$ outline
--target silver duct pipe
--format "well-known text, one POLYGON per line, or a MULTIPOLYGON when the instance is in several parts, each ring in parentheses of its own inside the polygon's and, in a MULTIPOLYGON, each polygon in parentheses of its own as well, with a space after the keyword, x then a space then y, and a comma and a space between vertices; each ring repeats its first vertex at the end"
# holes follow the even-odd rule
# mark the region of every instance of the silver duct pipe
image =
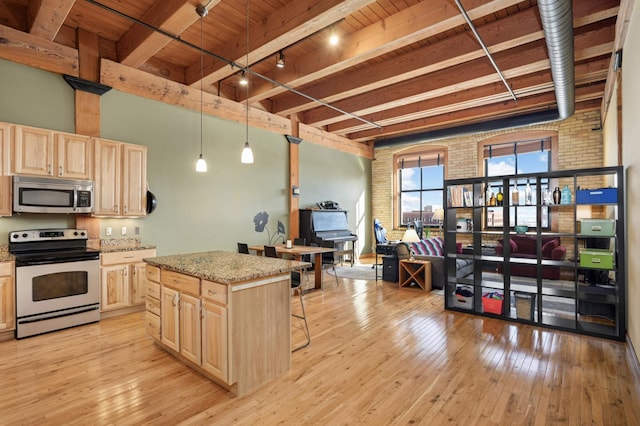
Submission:
POLYGON ((538 0, 538 4, 547 47, 549 55, 551 70, 560 119, 568 118, 575 113, 575 76, 572 0, 538 0))

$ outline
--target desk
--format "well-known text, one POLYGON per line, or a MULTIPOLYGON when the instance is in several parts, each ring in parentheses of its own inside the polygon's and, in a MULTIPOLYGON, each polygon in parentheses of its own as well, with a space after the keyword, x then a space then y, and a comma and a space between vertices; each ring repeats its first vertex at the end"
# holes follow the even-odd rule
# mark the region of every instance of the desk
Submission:
MULTIPOLYGON (((299 260, 304 255, 315 255, 314 263, 315 277, 314 289, 322 289, 322 274, 323 270, 322 265, 322 253, 336 252, 335 248, 312 246, 305 246, 295 245, 290 248, 286 248, 284 244, 275 245, 278 256, 286 255, 287 254, 293 256, 294 260, 299 260)), ((249 247, 250 250, 255 250, 258 256, 262 256, 264 249, 264 245, 254 245, 249 247)))
POLYGON ((431 276, 431 262, 429 261, 404 259, 399 261, 400 271, 399 284, 399 288, 411 286, 412 283, 415 283, 421 288, 426 291, 431 291, 432 287, 431 276))

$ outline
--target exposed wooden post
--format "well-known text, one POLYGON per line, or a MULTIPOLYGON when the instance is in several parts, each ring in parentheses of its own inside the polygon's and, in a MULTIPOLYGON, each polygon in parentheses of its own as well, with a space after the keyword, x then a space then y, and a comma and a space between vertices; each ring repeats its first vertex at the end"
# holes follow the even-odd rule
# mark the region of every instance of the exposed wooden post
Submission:
MULTIPOLYGON (((294 143, 290 141, 289 144, 289 154, 290 158, 289 167, 290 182, 289 193, 289 238, 291 239, 299 237, 299 196, 293 194, 294 187, 299 189, 299 143, 294 143)), ((291 124, 292 136, 299 138, 299 118, 296 116, 291 116, 291 124)))
MULTIPOLYGON (((75 133, 96 137, 100 137, 100 120, 101 106, 100 95, 81 90, 75 90, 75 133)), ((79 77, 84 80, 99 83, 100 77, 99 39, 98 35, 79 28, 77 32, 79 63, 79 77)), ((100 242, 100 219, 89 216, 76 215, 76 227, 80 229, 86 229, 88 234, 87 245, 91 248, 99 248, 100 242)))

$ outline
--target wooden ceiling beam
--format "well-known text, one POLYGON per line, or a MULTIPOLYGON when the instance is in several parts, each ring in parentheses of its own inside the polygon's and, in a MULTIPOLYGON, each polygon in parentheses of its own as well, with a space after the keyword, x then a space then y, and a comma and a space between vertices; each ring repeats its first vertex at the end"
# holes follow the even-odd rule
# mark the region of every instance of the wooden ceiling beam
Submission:
MULTIPOLYGON (((332 104, 339 108, 364 117, 375 112, 393 108, 460 90, 464 90, 498 81, 499 77, 488 63, 482 59, 452 67, 411 80, 356 96, 332 104)), ((546 48, 543 42, 539 41, 518 49, 512 49, 493 56, 507 81, 511 78, 550 68, 546 48)), ((612 27, 605 27, 575 36, 575 60, 578 61, 609 53, 612 46, 612 27)), ((304 123, 316 126, 324 126, 350 119, 350 117, 326 108, 317 108, 304 113, 304 123)))
MULTIPOLYGON (((186 108, 201 112, 200 93, 198 89, 158 77, 137 69, 125 66, 119 63, 105 59, 101 61, 101 75, 100 82, 117 90, 161 102, 186 108)), ((300 129, 301 137, 307 141, 320 144, 326 144, 335 149, 373 159, 373 150, 370 145, 358 143, 338 135, 332 135, 320 129, 311 129, 301 124, 300 129)), ((203 99, 202 110, 205 114, 244 124, 246 120, 244 104, 225 99, 203 91, 203 99)), ((291 120, 254 108, 249 108, 249 122, 250 126, 284 135, 291 134, 291 120)))
MULTIPOLYGON (((130 29, 117 43, 117 50, 120 63, 131 67, 138 68, 173 40, 169 37, 140 25, 133 25, 130 29)), ((140 20, 150 25, 171 34, 179 35, 193 24, 200 19, 192 2, 185 0, 167 0, 160 2, 156 2, 144 15, 140 20)), ((210 9, 222 0, 215 0, 209 5, 210 9)))
MULTIPOLYGON (((405 121, 434 116, 462 109, 467 109, 484 104, 507 101, 511 99, 510 95, 505 89, 501 82, 491 84, 468 90, 457 92, 416 103, 405 105, 395 109, 382 111, 371 115, 367 118, 383 126, 393 125, 405 121)), ((550 70, 538 72, 510 79, 510 84, 519 100, 526 97, 553 91, 554 87, 550 70)), ((594 61, 580 64, 575 67, 576 86, 604 82, 606 77, 608 62, 607 57, 601 57, 594 61)), ((328 132, 344 135, 368 129, 366 124, 353 119, 327 127, 328 132)))
MULTIPOLYGON (((284 6, 261 22, 250 25, 248 60, 249 64, 257 62, 292 44, 309 36, 375 1, 376 0, 326 0, 322 1, 312 0, 298 0, 284 6)), ((237 72, 226 64, 214 58, 207 56, 204 61, 204 85, 211 85, 237 72)), ((236 43, 221 46, 215 53, 236 63, 246 65, 247 50, 245 44, 245 31, 237 35, 236 43)), ((187 67, 187 82, 192 86, 199 86, 201 77, 200 61, 187 67)))
POLYGON ((2 48, 0 48, 0 58, 21 64, 44 70, 61 74, 67 74, 78 77, 79 72, 78 51, 74 49, 49 41, 40 37, 31 35, 5 26, 0 25, 0 40, 2 40, 2 48))
MULTIPOLYGON (((427 117, 401 123, 376 130, 368 130, 351 134, 350 139, 356 141, 363 142, 377 139, 414 133, 422 131, 442 129, 456 125, 463 125, 476 123, 552 109, 556 106, 555 96, 554 92, 547 92, 520 100, 516 104, 511 100, 451 112, 432 117, 427 117)), ((602 84, 590 86, 590 85, 576 88, 576 102, 593 101, 592 107, 598 105, 598 99, 601 95, 602 84)))
MULTIPOLYGON (((347 70, 329 81, 324 80, 317 84, 305 87, 304 92, 311 96, 322 99, 327 102, 333 102, 386 86, 415 78, 415 77, 485 56, 483 50, 479 48, 477 41, 467 33, 462 33, 437 43, 405 53, 391 61, 385 61, 366 68, 347 70)), ((534 41, 542 39, 544 35, 537 9, 531 7, 521 12, 493 22, 477 29, 492 54, 534 41)), ((579 1, 574 12, 574 26, 586 25, 616 16, 617 7, 610 7, 611 0, 604 4, 599 0, 579 1)), ((313 102, 294 94, 287 93, 274 99, 274 113, 285 116, 312 108, 316 106, 313 102)))
MULTIPOLYGON (((331 75, 406 46, 452 29, 465 23, 458 9, 448 0, 432 0, 414 5, 350 35, 348 39, 341 43, 339 52, 325 49, 321 52, 312 52, 296 60, 295 67, 287 67, 276 75, 271 73, 266 75, 293 87, 299 87, 331 75)), ((518 3, 518 0, 466 0, 465 6, 470 17, 474 19, 491 14, 518 3)), ((251 103, 283 93, 287 90, 265 81, 259 81, 251 92, 251 103)))
POLYGON ((29 3, 28 12, 28 17, 29 33, 35 36, 43 38, 52 42, 58 33, 71 9, 75 3, 75 0, 33 0, 29 3))

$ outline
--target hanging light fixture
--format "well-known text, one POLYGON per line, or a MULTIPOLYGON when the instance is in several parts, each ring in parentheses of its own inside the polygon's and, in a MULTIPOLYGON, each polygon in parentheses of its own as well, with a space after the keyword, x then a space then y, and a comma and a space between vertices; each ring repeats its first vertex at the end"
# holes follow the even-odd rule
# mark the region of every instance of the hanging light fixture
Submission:
MULTIPOLYGON (((246 164, 250 164, 254 163, 253 153, 249 144, 249 85, 247 81, 246 88, 246 105, 245 109, 246 121, 246 138, 245 142, 244 147, 241 154, 241 163, 246 164)), ((245 65, 248 70, 249 64, 249 0, 247 0, 246 3, 246 61, 245 65)), ((244 70, 243 73, 244 76, 244 70)))
POLYGON ((240 85, 247 86, 248 84, 248 79, 247 79, 245 71, 241 71, 241 76, 239 81, 240 85))
POLYGON ((197 160, 196 165, 196 172, 207 172, 207 164, 203 156, 203 89, 204 59, 203 36, 203 18, 207 15, 208 11, 206 7, 202 5, 198 5, 195 10, 200 17, 201 29, 201 60, 200 99, 200 154, 197 160))
POLYGON ((276 66, 279 68, 284 68, 285 66, 285 57, 282 51, 280 51, 278 57, 276 61, 276 66))

